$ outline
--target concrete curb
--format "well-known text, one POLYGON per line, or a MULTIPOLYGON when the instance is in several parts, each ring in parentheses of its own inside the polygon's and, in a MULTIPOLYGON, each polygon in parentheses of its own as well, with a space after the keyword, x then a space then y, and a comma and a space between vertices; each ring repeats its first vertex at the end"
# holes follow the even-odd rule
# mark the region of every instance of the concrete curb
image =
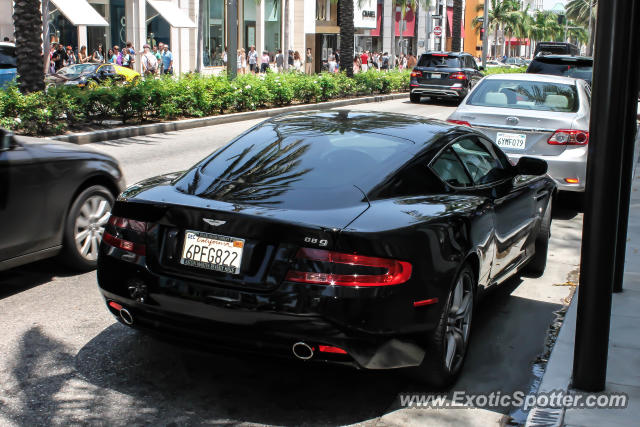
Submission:
POLYGON ((367 103, 380 102, 397 99, 408 98, 408 92, 402 93, 355 98, 324 102, 312 104, 306 104, 283 107, 247 112, 226 114, 215 116, 149 124, 116 128, 56 136, 51 139, 78 144, 85 144, 109 140, 154 134, 195 128, 254 119, 273 117, 282 113, 334 108, 367 103))

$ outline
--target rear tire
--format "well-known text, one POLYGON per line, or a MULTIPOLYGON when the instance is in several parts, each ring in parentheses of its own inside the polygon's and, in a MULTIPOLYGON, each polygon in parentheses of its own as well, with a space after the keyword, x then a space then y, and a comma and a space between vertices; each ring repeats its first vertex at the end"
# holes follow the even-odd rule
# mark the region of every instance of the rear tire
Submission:
POLYGON ((550 199, 543 217, 535 242, 535 252, 534 256, 525 268, 525 273, 530 276, 535 278, 540 277, 544 274, 546 267, 548 253, 548 249, 551 231, 551 221, 552 199, 550 199))
POLYGON ((417 94, 410 94, 410 101, 413 103, 420 103, 421 99, 421 95, 417 94))
POLYGON ((63 261, 71 268, 81 271, 88 271, 96 268, 97 262, 98 248, 114 202, 114 197, 108 189, 97 184, 82 191, 73 202, 66 219, 63 240, 63 261))
POLYGON ((476 298, 476 279, 474 273, 469 265, 465 265, 459 273, 455 283, 448 296, 446 304, 442 311, 438 325, 429 340, 425 357, 421 365, 413 369, 415 377, 439 389, 447 388, 456 381, 462 370, 469 345, 473 315, 476 298))

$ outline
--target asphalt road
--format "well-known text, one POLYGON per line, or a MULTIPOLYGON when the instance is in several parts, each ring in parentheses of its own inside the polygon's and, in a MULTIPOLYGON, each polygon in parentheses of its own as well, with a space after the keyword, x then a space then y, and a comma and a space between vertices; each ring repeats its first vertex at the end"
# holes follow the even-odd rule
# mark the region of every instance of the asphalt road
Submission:
MULTIPOLYGON (((149 425, 252 424, 301 425, 369 424, 386 425, 489 425, 507 422, 509 414, 519 415, 513 407, 499 410, 439 410, 399 408, 398 392, 428 392, 430 390, 401 372, 366 372, 286 361, 216 354, 203 354, 162 343, 136 333, 112 319, 97 289, 95 273, 76 274, 63 268, 54 259, 0 273, 0 426, 77 425, 149 425)), ((555 208, 547 271, 541 279, 515 278, 484 296, 475 319, 469 356, 462 375, 454 390, 473 392, 499 392, 528 391, 539 377, 539 367, 533 363, 544 353, 547 331, 572 289, 566 282, 575 280, 579 260, 582 219, 570 200, 555 208)), ((258 121, 245 122, 93 144, 96 149, 112 154, 121 161, 128 183, 153 175, 184 169, 258 121)), ((359 109, 403 112, 445 119, 456 106, 450 105, 410 104, 407 99, 355 107, 359 109)))

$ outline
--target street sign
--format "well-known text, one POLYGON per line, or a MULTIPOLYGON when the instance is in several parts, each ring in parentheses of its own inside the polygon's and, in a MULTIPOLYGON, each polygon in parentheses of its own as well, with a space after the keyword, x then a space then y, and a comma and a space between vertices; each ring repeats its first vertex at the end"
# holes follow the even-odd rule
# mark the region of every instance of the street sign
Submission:
POLYGON ((442 28, 439 26, 435 26, 433 30, 434 35, 438 37, 442 35, 442 28))

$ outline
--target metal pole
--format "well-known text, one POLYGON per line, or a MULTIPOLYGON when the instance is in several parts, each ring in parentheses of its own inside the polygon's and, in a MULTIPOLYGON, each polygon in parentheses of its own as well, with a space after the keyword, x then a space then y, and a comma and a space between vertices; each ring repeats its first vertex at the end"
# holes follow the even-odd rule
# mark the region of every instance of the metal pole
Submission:
POLYGON ((484 5, 483 16, 484 14, 483 23, 483 30, 482 53, 482 67, 486 70, 486 59, 488 51, 488 12, 490 3, 488 0, 484 0, 484 5))
MULTIPOLYGON (((637 107, 637 100, 635 95, 625 97, 625 111, 634 111, 634 114, 624 114, 622 126, 625 141, 620 162, 622 169, 622 174, 620 184, 620 198, 616 254, 613 287, 613 292, 618 293, 623 291, 623 283, 626 246, 626 238, 628 226, 628 219, 634 162, 635 146, 635 140, 637 129, 635 111, 637 107)), ((627 69, 623 74, 629 76, 638 76, 640 68, 640 58, 631 48, 640 46, 640 32, 632 31, 629 35, 629 45, 628 55, 631 60, 627 69), (635 64, 632 62, 635 57, 635 64)), ((625 93, 630 94, 638 94, 640 82, 636 79, 630 78, 625 93)), ((633 2, 637 17, 640 7, 637 2, 633 2)))
POLYGON ((237 0, 227 0, 228 33, 227 56, 227 72, 228 78, 232 80, 236 78, 237 72, 237 60, 238 38, 237 36, 238 32, 238 5, 237 0))
POLYGON ((589 36, 589 42, 587 51, 587 55, 590 56, 594 53, 591 50, 592 42, 591 42, 593 35, 593 0, 590 0, 589 9, 590 16, 589 17, 589 30, 588 28, 589 36))
MULTIPOLYGON (((621 167, 622 152, 628 152, 628 144, 634 144, 633 138, 629 138, 627 129, 635 113, 635 108, 629 108, 631 98, 636 99, 637 92, 630 92, 630 88, 637 88, 639 71, 637 56, 629 54, 640 49, 637 37, 628 37, 640 24, 640 8, 637 3, 624 0, 610 0, 606 7, 599 7, 596 32, 596 53, 594 63, 592 107, 590 121, 590 136, 586 183, 587 193, 584 219, 573 370, 573 388, 595 392, 605 390, 612 294, 616 257, 617 237, 624 240, 625 236, 618 236, 618 217, 628 212, 619 212, 621 180, 629 178, 622 174, 629 171, 621 167)), ((632 162, 632 157, 625 156, 624 162, 632 162)))

